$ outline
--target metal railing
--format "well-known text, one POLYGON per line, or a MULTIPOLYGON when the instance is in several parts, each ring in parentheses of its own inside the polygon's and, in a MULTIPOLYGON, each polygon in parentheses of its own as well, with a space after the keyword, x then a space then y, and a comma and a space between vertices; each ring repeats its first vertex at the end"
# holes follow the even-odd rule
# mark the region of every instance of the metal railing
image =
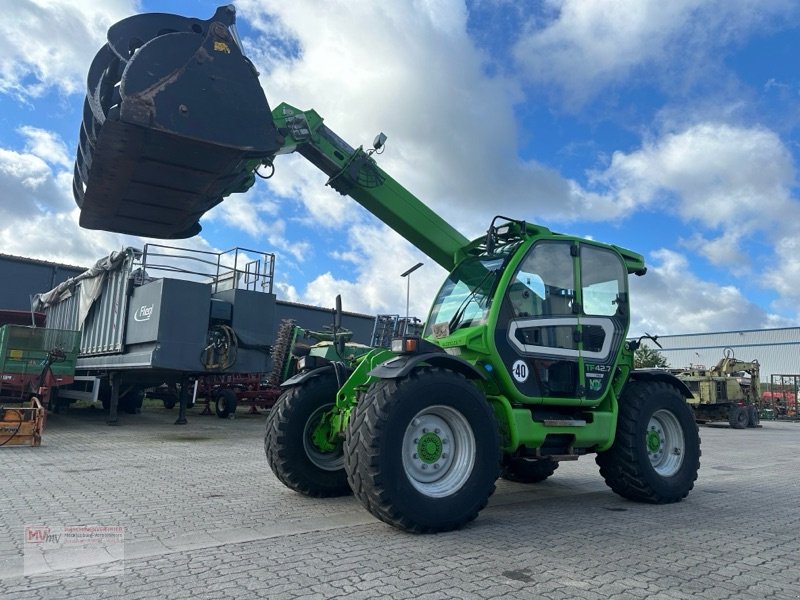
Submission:
POLYGON ((140 285, 152 279, 166 276, 209 283, 212 287, 212 293, 230 289, 243 289, 268 293, 272 293, 274 274, 274 254, 237 247, 227 251, 219 252, 181 248, 159 244, 146 244, 133 273, 136 285, 140 285))

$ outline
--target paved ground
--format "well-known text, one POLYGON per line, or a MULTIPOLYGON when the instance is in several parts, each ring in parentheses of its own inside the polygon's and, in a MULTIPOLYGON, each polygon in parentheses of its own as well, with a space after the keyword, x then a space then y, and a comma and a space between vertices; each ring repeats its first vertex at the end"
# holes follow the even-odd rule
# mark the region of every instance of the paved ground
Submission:
POLYGON ((800 424, 767 422, 762 429, 737 431, 723 428, 702 427, 703 453, 700 479, 686 502, 665 506, 641 505, 622 500, 605 487, 592 458, 564 464, 548 482, 529 486, 501 481, 489 507, 468 528, 446 534, 419 536, 399 532, 375 520, 352 498, 313 500, 295 494, 278 483, 265 463, 262 446, 263 415, 240 415, 229 421, 191 415, 188 426, 173 426, 176 412, 153 408, 138 416, 125 415, 119 428, 106 427, 101 411, 77 410, 68 416, 51 415, 42 448, 0 448, 0 598, 308 598, 546 598, 550 599, 661 598, 800 598, 800 424), (125 527, 124 561, 30 576, 23 574, 24 525, 66 526, 94 524, 125 527))

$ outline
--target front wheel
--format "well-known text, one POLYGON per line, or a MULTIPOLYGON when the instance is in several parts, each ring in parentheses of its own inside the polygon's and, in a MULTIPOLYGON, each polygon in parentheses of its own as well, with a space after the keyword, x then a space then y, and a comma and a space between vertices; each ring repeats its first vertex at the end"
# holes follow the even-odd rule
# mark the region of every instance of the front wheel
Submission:
POLYGON ((267 459, 272 470, 281 482, 291 489, 308 496, 317 497, 330 497, 346 495, 350 493, 345 470, 341 443, 336 444, 332 449, 321 448, 313 435, 326 413, 334 407, 337 385, 334 375, 330 373, 311 378, 283 393, 271 409, 267 419, 264 446, 267 459))
POLYGON ((348 425, 345 443, 345 461, 348 479, 355 495, 374 516, 395 527, 414 532, 437 532, 455 529, 476 518, 494 491, 500 468, 500 439, 494 414, 482 393, 461 375, 442 369, 424 369, 397 380, 383 380, 375 383, 359 401, 348 425))
POLYGON ((664 382, 632 381, 626 386, 620 399, 616 438, 612 447, 607 451, 597 455, 596 461, 607 484, 616 493, 631 500, 659 504, 676 502, 686 497, 694 485, 699 468, 700 440, 697 427, 690 407, 676 388, 664 382))

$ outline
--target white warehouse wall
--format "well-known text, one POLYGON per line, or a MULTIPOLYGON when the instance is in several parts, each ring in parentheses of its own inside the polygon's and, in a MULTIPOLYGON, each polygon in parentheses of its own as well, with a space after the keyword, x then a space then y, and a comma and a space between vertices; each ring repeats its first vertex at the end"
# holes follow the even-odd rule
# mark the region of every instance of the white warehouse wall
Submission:
POLYGON ((664 348, 659 350, 650 340, 644 339, 643 343, 660 351, 667 360, 671 368, 680 368, 699 365, 712 368, 722 358, 725 348, 731 348, 736 358, 743 361, 759 360, 761 380, 768 383, 772 374, 800 374, 800 327, 787 328, 737 331, 659 336, 658 341, 664 348))

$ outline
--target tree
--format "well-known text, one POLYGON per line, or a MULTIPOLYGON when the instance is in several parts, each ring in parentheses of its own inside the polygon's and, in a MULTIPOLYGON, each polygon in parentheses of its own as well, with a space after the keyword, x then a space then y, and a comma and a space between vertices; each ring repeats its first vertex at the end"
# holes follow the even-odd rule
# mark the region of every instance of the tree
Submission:
POLYGON ((669 366, 667 359, 657 350, 651 348, 645 344, 642 344, 639 348, 635 350, 634 359, 634 368, 668 368, 669 366))

